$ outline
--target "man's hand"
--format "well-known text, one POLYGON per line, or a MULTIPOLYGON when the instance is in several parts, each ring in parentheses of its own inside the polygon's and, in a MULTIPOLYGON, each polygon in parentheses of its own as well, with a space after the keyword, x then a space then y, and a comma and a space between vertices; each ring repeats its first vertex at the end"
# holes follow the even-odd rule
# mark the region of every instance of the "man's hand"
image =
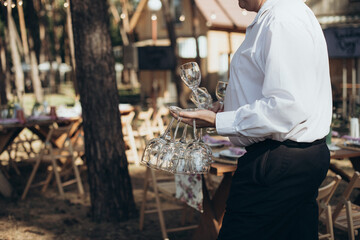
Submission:
MULTIPOLYGON (((216 113, 210 110, 204 110, 188 111, 184 110, 179 112, 179 117, 181 117, 181 121, 192 126, 193 124, 193 119, 197 120, 196 121, 196 127, 204 128, 205 127, 215 127, 216 115, 216 113)), ((178 117, 176 113, 172 111, 170 111, 171 115, 176 118, 178 117)))
POLYGON ((216 113, 219 112, 223 112, 224 108, 224 105, 218 101, 212 104, 213 106, 210 110, 216 113))

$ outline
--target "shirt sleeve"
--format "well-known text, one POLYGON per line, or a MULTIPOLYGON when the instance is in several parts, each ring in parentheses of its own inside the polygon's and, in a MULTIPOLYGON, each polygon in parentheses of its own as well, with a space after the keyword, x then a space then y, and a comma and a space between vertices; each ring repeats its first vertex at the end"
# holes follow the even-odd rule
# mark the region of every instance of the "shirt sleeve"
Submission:
POLYGON ((301 23, 272 22, 269 26, 263 33, 265 39, 260 48, 257 61, 261 67, 264 74, 264 79, 262 91, 262 98, 241 107, 234 111, 218 113, 216 117, 216 125, 217 131, 220 135, 235 136, 242 138, 249 138, 253 143, 257 139, 271 138, 275 139, 278 134, 286 134, 308 119, 312 111, 305 107, 313 97, 308 96, 307 89, 302 79, 311 77, 307 71, 308 67, 310 67, 314 40, 311 35, 301 23))

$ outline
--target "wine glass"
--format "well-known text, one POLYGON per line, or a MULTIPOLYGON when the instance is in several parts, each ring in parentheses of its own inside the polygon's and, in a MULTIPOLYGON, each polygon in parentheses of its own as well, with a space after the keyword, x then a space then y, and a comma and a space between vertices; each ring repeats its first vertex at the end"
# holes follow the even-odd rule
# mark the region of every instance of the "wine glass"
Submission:
MULTIPOLYGON (((217 85, 216 86, 216 92, 215 90, 216 97, 220 104, 222 109, 222 107, 224 103, 224 101, 226 90, 228 83, 229 82, 222 81, 218 81, 217 85)), ((207 133, 212 133, 216 132, 216 128, 207 128, 207 133)))
POLYGON ((157 169, 157 159, 162 147, 171 139, 170 131, 172 126, 175 119, 176 118, 172 118, 164 133, 159 136, 158 138, 154 138, 149 141, 144 150, 142 158, 140 162, 140 163, 145 165, 151 168, 153 168, 157 169))
POLYGON ((173 165, 174 164, 173 157, 175 154, 177 146, 175 139, 181 122, 181 117, 176 120, 178 121, 172 139, 162 146, 162 147, 159 154, 158 155, 156 167, 160 170, 168 171, 172 172, 174 168, 173 165))
POLYGON ((197 93, 194 91, 199 87, 201 80, 201 74, 200 69, 197 63, 195 62, 189 62, 180 66, 180 76, 183 82, 192 90, 195 95, 196 100, 197 98, 197 93))
POLYGON ((206 173, 208 172, 210 168, 210 164, 212 161, 212 153, 211 148, 210 148, 204 143, 203 143, 197 135, 196 126, 196 122, 194 118, 193 122, 194 138, 194 140, 188 144, 185 150, 185 161, 188 165, 189 173, 191 174, 206 173))
POLYGON ((188 125, 186 123, 181 137, 176 143, 176 150, 174 154, 172 159, 173 163, 173 170, 172 172, 179 174, 185 174, 187 171, 186 165, 187 166, 184 155, 185 155, 185 151, 187 146, 186 136, 187 138, 187 129, 188 125))
POLYGON ((228 84, 228 82, 222 81, 218 81, 216 88, 216 96, 222 106, 223 104, 223 103, 225 96, 226 91, 228 84))
POLYGON ((193 91, 191 95, 190 96, 190 100, 195 104, 197 108, 203 109, 207 109, 212 108, 212 98, 206 88, 202 87, 200 88, 198 88, 195 90, 197 94, 197 98, 193 91))

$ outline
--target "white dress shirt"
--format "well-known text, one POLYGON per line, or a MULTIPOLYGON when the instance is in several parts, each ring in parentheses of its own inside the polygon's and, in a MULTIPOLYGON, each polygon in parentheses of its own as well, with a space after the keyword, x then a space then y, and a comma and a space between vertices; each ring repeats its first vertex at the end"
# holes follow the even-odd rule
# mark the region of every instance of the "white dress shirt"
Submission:
POLYGON ((245 39, 232 58, 230 69, 230 78, 226 93, 224 112, 216 113, 216 127, 218 134, 228 136, 233 144, 240 146, 247 146, 266 139, 271 139, 282 141, 288 139, 299 142, 311 142, 322 138, 328 134, 332 115, 332 95, 326 42, 321 28, 313 13, 302 0, 267 0, 257 14, 252 24, 247 27, 245 39))

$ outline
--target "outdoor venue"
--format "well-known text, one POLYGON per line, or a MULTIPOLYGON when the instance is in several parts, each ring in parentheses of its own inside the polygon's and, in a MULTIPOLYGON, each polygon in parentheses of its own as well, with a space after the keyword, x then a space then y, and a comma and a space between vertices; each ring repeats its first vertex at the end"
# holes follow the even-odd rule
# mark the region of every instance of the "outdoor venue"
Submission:
MULTIPOLYGON (((209 110, 218 103, 226 106, 226 89, 231 78, 231 62, 258 13, 239 8, 238 0, 114 0, 102 1, 80 0, 0 0, 0 239, 213 239, 217 238, 222 225, 233 176, 246 152, 246 147, 237 146, 226 136, 219 135, 215 127, 193 127, 182 122, 181 111, 209 110)), ((332 92, 332 119, 326 143, 330 151, 330 167, 319 189, 317 200, 319 208, 319 239, 359 239, 360 187, 360 63, 360 0, 305 0, 305 4, 313 11, 326 39, 332 92)))

